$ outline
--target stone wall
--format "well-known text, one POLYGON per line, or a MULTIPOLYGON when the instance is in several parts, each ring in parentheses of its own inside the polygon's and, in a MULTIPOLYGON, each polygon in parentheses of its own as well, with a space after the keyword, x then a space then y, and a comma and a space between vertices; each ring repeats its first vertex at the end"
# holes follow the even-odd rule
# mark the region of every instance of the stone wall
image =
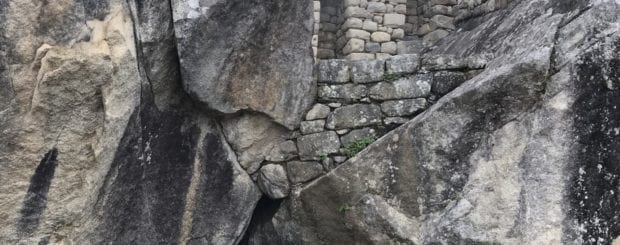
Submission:
POLYGON ((341 27, 344 20, 343 13, 344 11, 343 6, 343 2, 339 0, 322 0, 320 4, 320 12, 318 50, 317 56, 321 59, 329 59, 343 56, 342 55, 342 49, 344 44, 337 42, 343 34, 341 27))
POLYGON ((315 18, 320 18, 320 23, 317 40, 318 46, 315 55, 318 59, 344 58, 350 60, 387 59, 391 55, 418 53, 421 45, 431 46, 457 29, 456 23, 506 7, 511 0, 353 0, 322 0, 320 4, 315 2, 315 18), (320 14, 316 12, 319 4, 320 14))
POLYGON ((501 9, 505 8, 513 0, 460 0, 456 11, 457 14, 455 20, 457 22, 476 17, 501 9))
POLYGON ((273 198, 281 198, 287 195, 293 185, 304 184, 328 172, 354 155, 364 147, 388 132, 407 122, 422 112, 444 95, 479 73, 485 65, 483 61, 473 58, 466 60, 459 60, 449 56, 421 56, 414 54, 392 56, 386 59, 349 61, 345 59, 318 60, 317 68, 318 94, 316 103, 305 115, 299 129, 287 140, 277 144, 265 159, 259 171, 249 171, 258 182, 265 193, 273 198))
POLYGON ((418 18, 418 23, 420 23, 417 33, 419 36, 423 38, 423 42, 427 45, 431 45, 455 30, 454 19, 459 9, 455 6, 458 4, 458 0, 418 0, 419 7, 418 10, 419 15, 418 18))
POLYGON ((374 59, 382 59, 397 54, 397 48, 396 41, 402 40, 405 35, 403 27, 405 23, 406 5, 406 0, 382 0, 378 1, 354 0, 347 0, 345 3, 345 16, 346 20, 342 28, 345 32, 346 43, 343 49, 343 54, 347 60, 374 59))

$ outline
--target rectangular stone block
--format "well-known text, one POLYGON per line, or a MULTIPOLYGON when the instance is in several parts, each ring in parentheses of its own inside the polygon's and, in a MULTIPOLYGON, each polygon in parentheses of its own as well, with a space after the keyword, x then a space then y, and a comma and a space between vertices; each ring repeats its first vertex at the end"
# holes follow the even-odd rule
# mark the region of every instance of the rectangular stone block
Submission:
POLYGON ((416 72, 418 68, 419 64, 419 55, 415 54, 406 54, 402 55, 396 55, 391 57, 386 60, 386 70, 387 74, 410 74, 416 72))
POLYGON ((422 74, 399 79, 395 81, 387 82, 382 82, 377 84, 371 88, 369 94, 372 99, 379 100, 384 100, 405 99, 427 97, 430 95, 432 80, 432 74, 422 74))
POLYGON ((385 60, 391 57, 392 56, 391 54, 381 53, 377 53, 376 55, 376 59, 379 60, 385 60))
POLYGON ((372 104, 355 104, 341 107, 334 110, 328 117, 326 124, 326 128, 339 130, 340 129, 354 128, 367 126, 379 124, 381 123, 381 111, 379 106, 372 104))
POLYGON ((313 121, 302 121, 300 125, 300 132, 305 135, 305 134, 309 134, 316 133, 324 131, 325 120, 315 120, 313 121))
POLYGON ((385 67, 385 61, 381 60, 361 60, 357 61, 352 61, 350 65, 351 69, 351 78, 354 83, 368 83, 381 81, 383 79, 385 67))
POLYGON ((364 40, 359 39, 355 38, 353 38, 349 40, 343 49, 343 54, 348 55, 346 54, 355 53, 364 52, 365 48, 365 44, 364 40))
POLYGON ((345 36, 348 40, 349 39, 355 38, 365 40, 370 40, 370 33, 367 31, 356 29, 349 29, 345 32, 345 36))
POLYGON ((368 90, 365 85, 346 84, 344 85, 336 85, 320 86, 318 90, 318 96, 319 100, 324 101, 355 101, 359 100, 364 97, 368 95, 368 90))
POLYGON ((375 55, 370 53, 351 53, 346 56, 346 59, 351 61, 358 60, 370 60, 375 59, 375 55))
POLYGON ((323 60, 319 61, 318 68, 318 81, 325 83, 345 83, 349 81, 350 72, 349 65, 348 61, 340 59, 333 59, 329 60, 323 60))
POLYGON ((389 117, 397 117, 408 116, 413 115, 422 111, 427 108, 427 103, 426 99, 422 98, 412 99, 389 101, 383 102, 381 105, 381 109, 384 114, 389 117))
POLYGON ((376 53, 380 52, 380 47, 381 47, 379 43, 373 42, 367 42, 365 46, 366 46, 366 49, 365 49, 367 53, 376 53))
POLYGON ((330 49, 326 49, 321 48, 317 49, 317 57, 320 59, 331 59, 335 57, 335 55, 334 50, 330 49))
POLYGON ((347 7, 345 10, 344 17, 348 18, 352 17, 359 18, 371 18, 372 16, 366 9, 358 7, 350 6, 352 7, 347 7))
POLYGON ((383 25, 389 27, 400 27, 405 24, 405 15, 403 14, 399 14, 392 13, 388 14, 385 14, 383 18, 383 25))
POLYGON ((363 22, 361 19, 357 18, 349 18, 343 23, 342 28, 344 30, 346 30, 352 28, 358 29, 362 29, 363 27, 363 22))
POLYGON ((386 5, 382 2, 369 2, 366 9, 370 12, 373 13, 385 13, 386 11, 386 5))
POLYGON ((327 131, 319 133, 311 134, 302 136, 297 139, 297 144, 299 155, 302 160, 319 160, 321 156, 325 156, 329 154, 337 153, 341 145, 339 139, 338 135, 333 131, 327 131))
POLYGON ((312 161, 292 161, 287 163, 287 168, 288 176, 292 183, 296 184, 297 183, 303 183, 311 180, 323 174, 323 167, 320 163, 312 161))
POLYGON ((386 42, 381 44, 381 51, 382 53, 386 53, 394 55, 397 53, 397 49, 396 42, 390 41, 392 42, 386 42))

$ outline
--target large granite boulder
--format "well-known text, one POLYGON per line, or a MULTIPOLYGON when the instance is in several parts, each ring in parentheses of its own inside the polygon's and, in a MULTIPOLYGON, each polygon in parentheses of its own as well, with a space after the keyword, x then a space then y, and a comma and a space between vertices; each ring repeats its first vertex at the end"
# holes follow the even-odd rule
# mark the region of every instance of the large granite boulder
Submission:
POLYGON ((6 95, 0 102, 0 244, 171 244, 176 243, 199 244, 234 244, 240 241, 261 193, 248 175, 240 166, 214 118, 197 109, 182 90, 169 2, 109 1, 42 1, 9 0, 0 2, 0 85, 0 95, 6 95))
POLYGON ((284 0, 262 0, 205 1, 173 0, 174 21, 184 86, 186 90, 195 100, 203 103, 207 109, 230 114, 244 109, 266 114, 277 122, 290 129, 296 128, 304 113, 311 105, 316 87, 312 78, 313 60, 311 45, 313 26, 311 1, 296 2, 284 0))

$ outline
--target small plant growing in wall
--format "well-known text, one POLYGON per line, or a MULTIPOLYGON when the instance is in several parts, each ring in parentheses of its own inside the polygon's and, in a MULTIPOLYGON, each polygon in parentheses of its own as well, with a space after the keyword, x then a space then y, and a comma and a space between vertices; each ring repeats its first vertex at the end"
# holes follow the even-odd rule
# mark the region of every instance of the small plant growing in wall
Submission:
POLYGON ((320 160, 323 161, 327 159, 327 155, 323 154, 319 156, 320 160))
POLYGON ((347 211, 351 210, 352 208, 348 203, 344 203, 339 206, 338 211, 341 213, 345 213, 347 211))
POLYGON ((368 137, 363 137, 354 141, 349 144, 345 146, 345 152, 347 156, 347 157, 351 158, 364 149, 369 145, 375 141, 375 138, 371 136, 366 136, 368 137))

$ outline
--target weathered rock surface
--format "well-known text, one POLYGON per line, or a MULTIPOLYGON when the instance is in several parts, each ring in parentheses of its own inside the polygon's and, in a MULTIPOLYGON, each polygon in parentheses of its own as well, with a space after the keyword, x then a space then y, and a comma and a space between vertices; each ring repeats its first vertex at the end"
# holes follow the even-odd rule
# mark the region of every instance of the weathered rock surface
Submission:
POLYGON ((620 111, 620 15, 618 0, 521 0, 344 1, 337 8, 324 1, 302 2, 279 0, 172 0, 168 1, 70 0, 46 1, 0 0, 0 244, 617 244, 620 239, 620 111), (331 47, 345 47, 347 37, 358 38, 345 55, 319 45, 319 27, 333 32, 331 47), (311 46, 336 57, 373 61, 313 60, 311 46), (378 136, 382 137, 350 159, 353 143, 378 136), (410 15, 411 7, 424 11, 423 19, 410 15))
POLYGON ((264 115, 253 113, 241 113, 243 114, 230 116, 224 118, 222 124, 224 133, 229 143, 236 153, 238 157, 239 164, 250 174, 255 172, 259 169, 261 164, 273 150, 276 147, 281 143, 287 140, 289 133, 287 129, 272 121, 264 115))
POLYGON ((278 0, 262 1, 255 0, 215 1, 172 0, 173 4, 175 33, 177 38, 184 86, 188 93, 196 100, 204 103, 206 108, 224 113, 231 113, 243 110, 250 110, 267 114, 277 122, 290 129, 296 128, 303 114, 310 106, 313 98, 309 96, 316 88, 312 78, 313 60, 311 45, 313 23, 312 1, 296 2, 278 0))
POLYGON ((289 195, 290 189, 286 171, 284 167, 278 164, 268 164, 263 166, 260 170, 258 174, 258 184, 261 190, 268 196, 273 199, 280 199, 289 195))
POLYGON ((13 244, 154 244, 159 243, 230 244, 240 241, 261 193, 245 171, 241 168, 215 120, 194 107, 182 90, 169 1, 146 3, 130 1, 65 1, 37 2, 12 0, 0 2, 0 53, 4 54, 0 62, 0 94, 10 95, 0 100, 0 209, 0 243, 13 244))
POLYGON ((505 10, 489 14, 478 27, 446 37, 427 57, 446 55, 456 62, 435 62, 432 69, 459 69, 480 67, 465 59, 477 55, 490 57, 484 71, 440 99, 427 110, 399 128, 387 134, 360 153, 328 174, 312 182, 276 211, 271 222, 280 235, 276 238, 285 243, 314 244, 609 244, 620 235, 617 202, 619 147, 620 116, 617 109, 620 104, 617 86, 620 82, 617 66, 620 62, 619 3, 615 1, 576 1, 570 4, 560 1, 531 0, 517 2, 505 10), (588 26, 597 26, 595 32, 588 26))

